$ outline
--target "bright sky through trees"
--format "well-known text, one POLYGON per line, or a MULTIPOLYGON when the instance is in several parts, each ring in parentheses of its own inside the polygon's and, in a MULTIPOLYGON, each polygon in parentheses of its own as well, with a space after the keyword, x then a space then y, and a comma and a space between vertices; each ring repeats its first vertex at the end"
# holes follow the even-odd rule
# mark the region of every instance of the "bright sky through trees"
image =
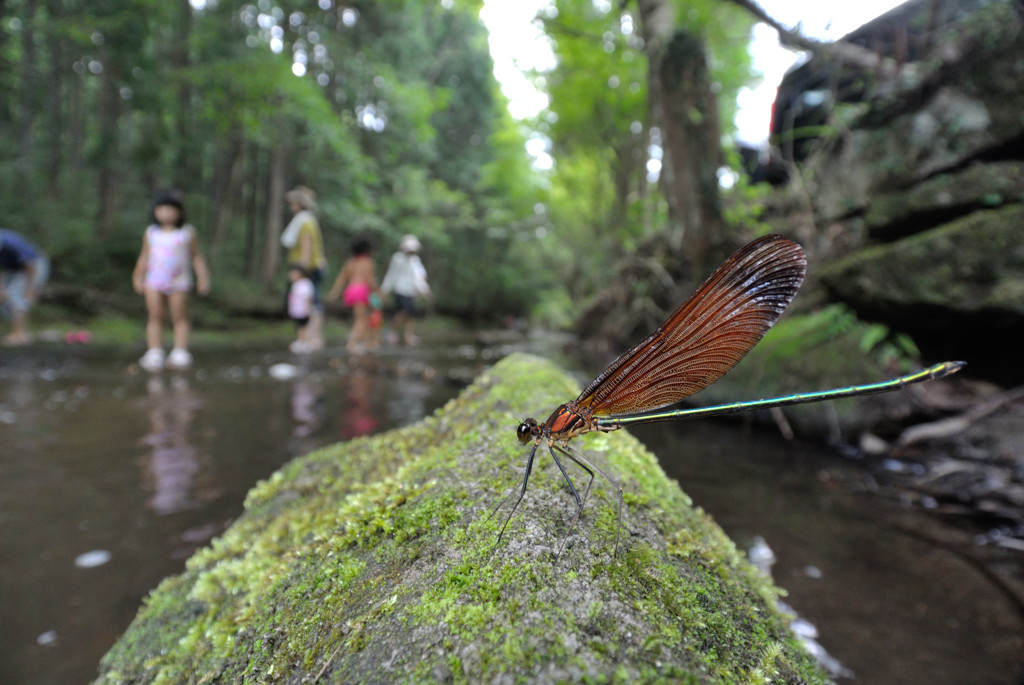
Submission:
MULTIPOLYGON (((495 63, 495 75, 510 101, 510 111, 517 119, 533 116, 547 105, 547 99, 523 74, 524 70, 544 70, 553 66, 554 58, 539 27, 533 24, 533 19, 540 10, 549 4, 548 0, 485 0, 481 17, 490 32, 490 50, 495 63)), ((778 84, 788 68, 801 59, 802 54, 779 47, 776 33, 766 25, 757 24, 750 49, 755 68, 763 74, 761 82, 753 87, 740 91, 739 110, 736 120, 740 139, 758 144, 767 138, 772 103, 778 84)), ((788 26, 798 26, 809 37, 833 41, 901 3, 897 0, 860 0, 856 3, 831 3, 818 0, 763 0, 760 4, 771 15, 788 26)), ((595 4, 605 3, 611 9, 609 0, 595 0, 595 4)))

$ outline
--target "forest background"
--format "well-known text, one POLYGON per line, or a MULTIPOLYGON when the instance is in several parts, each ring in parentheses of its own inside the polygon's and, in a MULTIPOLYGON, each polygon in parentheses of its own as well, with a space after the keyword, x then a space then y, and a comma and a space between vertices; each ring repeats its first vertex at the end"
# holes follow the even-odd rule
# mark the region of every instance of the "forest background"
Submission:
MULTIPOLYGON (((49 251, 53 262, 52 297, 92 314, 142 305, 131 292, 129 276, 148 220, 151 196, 160 188, 180 187, 215 276, 211 300, 220 312, 277 313, 283 274, 278 238, 287 219, 283 193, 300 182, 317 190, 332 278, 355 236, 370 236, 382 267, 404 233, 415 233, 424 243, 438 310, 470 320, 528 315, 548 325, 569 325, 583 302, 606 282, 616 260, 652 237, 674 230, 659 167, 663 143, 649 87, 652 49, 658 36, 689 31, 707 49, 713 109, 687 113, 696 125, 712 111, 711 171, 739 162, 728 155, 737 90, 753 78, 746 48, 754 17, 722 0, 639 2, 635 7, 583 0, 558 0, 542 19, 559 64, 553 72, 533 75, 552 103, 535 120, 513 121, 495 78, 479 1, 234 2, 165 2, 145 0, 2 0, 0 9, 0 224, 23 233, 49 251), (525 141, 546 136, 555 162, 549 171, 532 168, 525 141)), ((728 231, 752 224, 752 191, 741 181, 726 192, 728 231)))

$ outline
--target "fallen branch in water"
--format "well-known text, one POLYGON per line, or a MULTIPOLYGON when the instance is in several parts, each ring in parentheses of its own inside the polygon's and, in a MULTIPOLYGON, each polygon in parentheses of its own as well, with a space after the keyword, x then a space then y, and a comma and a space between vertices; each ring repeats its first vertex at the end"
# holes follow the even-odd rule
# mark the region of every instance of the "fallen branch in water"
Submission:
POLYGON ((956 416, 910 427, 903 431, 894 443, 895 448, 900 448, 931 439, 947 439, 964 431, 979 420, 993 413, 1008 404, 1024 397, 1024 386, 1002 393, 956 416))

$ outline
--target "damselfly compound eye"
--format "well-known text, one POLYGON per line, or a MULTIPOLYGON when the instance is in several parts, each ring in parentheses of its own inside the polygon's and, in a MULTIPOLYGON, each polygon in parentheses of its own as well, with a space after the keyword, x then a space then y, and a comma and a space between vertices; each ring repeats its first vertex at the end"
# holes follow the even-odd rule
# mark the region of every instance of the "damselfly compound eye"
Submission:
POLYGON ((536 429, 538 424, 534 418, 528 418, 519 425, 517 429, 517 437, 520 443, 527 443, 531 438, 535 429, 536 429))

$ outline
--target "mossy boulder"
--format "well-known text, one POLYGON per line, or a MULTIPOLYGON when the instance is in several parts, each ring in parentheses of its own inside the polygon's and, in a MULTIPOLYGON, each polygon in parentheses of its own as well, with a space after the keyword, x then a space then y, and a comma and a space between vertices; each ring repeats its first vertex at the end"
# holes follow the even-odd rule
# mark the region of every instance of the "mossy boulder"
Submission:
POLYGON ((809 254, 809 286, 819 280, 827 285, 827 301, 850 306, 859 317, 911 337, 927 360, 960 359, 970 361, 970 373, 1004 385, 1024 382, 1024 370, 1017 361, 1024 328, 1024 281, 1021 270, 1020 233, 1024 193, 1024 16, 1016 0, 959 3, 909 2, 865 25, 848 37, 859 45, 881 50, 877 69, 840 64, 824 53, 788 74, 780 87, 778 123, 793 121, 796 128, 781 133, 782 154, 805 154, 786 188, 771 196, 766 217, 780 233, 800 238, 809 254), (887 43, 888 37, 899 35, 902 41, 887 43))
POLYGON ((931 323, 936 330, 948 327, 949 320, 915 317, 915 308, 921 311, 931 307, 951 314, 985 314, 1013 323, 1024 314, 1024 247, 1019 238, 1024 219, 1024 205, 1014 205, 1000 210, 974 213, 964 218, 892 243, 866 248, 820 269, 817 275, 829 290, 859 311, 883 316, 909 318, 911 324, 931 323))
MULTIPOLYGON (((535 468, 528 492, 499 546, 495 544, 502 517, 487 515, 520 481, 527 453, 512 435, 519 411, 543 414, 579 391, 562 371, 537 358, 518 355, 503 360, 435 415, 407 428, 335 445, 295 460, 249 492, 243 515, 221 537, 191 557, 183 574, 167 579, 148 597, 134 622, 101 662, 98 683, 409 682, 826 682, 827 678, 794 638, 776 607, 777 589, 746 561, 720 529, 661 471, 654 457, 626 432, 583 437, 575 442, 625 487, 620 551, 613 555, 616 527, 615 490, 604 481, 595 482, 585 511, 561 557, 555 555, 575 511, 572 498, 546 452, 535 468)), ((571 472, 578 486, 586 487, 584 474, 571 472)))
POLYGON ((909 188, 938 174, 954 172, 977 160, 1019 159, 1020 140, 1024 133, 1024 52, 1021 48, 1024 16, 1015 2, 998 0, 969 15, 946 37, 938 59, 923 60, 903 68, 900 82, 890 83, 896 93, 886 98, 884 84, 878 84, 869 107, 858 106, 856 116, 844 117, 839 106, 832 140, 819 148, 807 161, 803 174, 810 181, 810 198, 818 220, 825 223, 864 212, 878 194, 909 188))
POLYGON ((1002 209, 975 213, 940 227, 891 243, 869 247, 820 268, 817 275, 833 295, 868 315, 907 320, 916 328, 929 324, 938 332, 949 327, 949 316, 982 315, 1012 323, 1024 318, 1024 244, 1020 240, 1024 219, 1024 205, 1012 205, 1002 209), (938 319, 929 316, 928 308, 945 311, 948 318, 938 319))
POLYGON ((1024 205, 1016 204, 995 210, 979 211, 944 225, 890 243, 868 247, 821 267, 816 274, 834 298, 846 303, 865 319, 890 322, 911 335, 934 357, 964 358, 971 362, 973 370, 1007 382, 1019 382, 1021 375, 1013 365, 1008 376, 1006 360, 1019 358, 1019 339, 1024 332, 1024 244, 1020 239, 1024 218, 1024 205))
POLYGON ((881 193, 873 197, 865 213, 865 223, 871 237, 883 241, 892 240, 948 222, 977 210, 986 210, 1006 204, 1024 204, 1024 162, 1007 161, 988 163, 975 163, 950 173, 936 175, 909 188, 881 193))

